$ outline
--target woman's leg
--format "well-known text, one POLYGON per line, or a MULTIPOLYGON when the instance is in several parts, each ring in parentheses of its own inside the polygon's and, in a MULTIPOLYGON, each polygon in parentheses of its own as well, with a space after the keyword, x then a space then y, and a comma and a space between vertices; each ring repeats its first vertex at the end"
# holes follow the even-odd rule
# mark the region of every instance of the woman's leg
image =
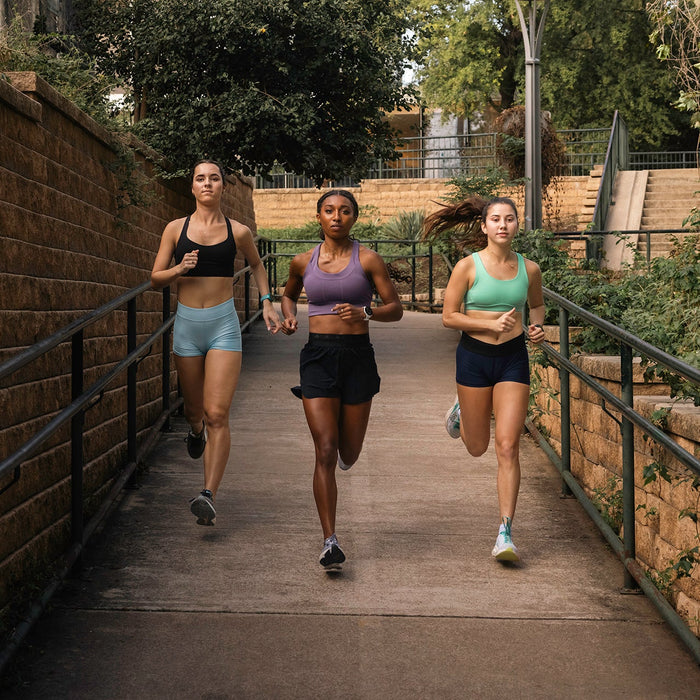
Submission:
POLYGON ((498 466, 497 481, 497 488, 501 521, 506 517, 510 523, 514 515, 520 484, 520 473, 519 450, 520 440, 527 413, 529 394, 529 385, 515 382, 502 382, 495 385, 493 392, 493 408, 495 420, 495 446, 498 466))
POLYGON ((335 523, 337 499, 337 488, 335 476, 339 442, 339 419, 341 411, 340 398, 303 398, 304 410, 315 448, 315 466, 313 480, 313 492, 325 540, 335 532, 335 523))
POLYGON ((490 439, 490 428, 493 403, 493 387, 470 387, 458 384, 457 391, 460 407, 460 436, 470 454, 476 457, 483 455, 488 447, 490 439))
POLYGON ((203 410, 207 431, 207 443, 204 455, 204 466, 205 488, 216 494, 224 473, 230 452, 230 442, 229 419, 230 408, 240 375, 242 360, 242 352, 211 349, 206 356, 205 363, 203 393, 203 410))
POLYGON ((182 357, 175 354, 174 359, 184 403, 183 408, 184 415, 193 433, 198 434, 202 431, 204 414, 203 401, 205 361, 205 356, 182 357))
POLYGON ((347 467, 353 465, 358 459, 362 449, 371 410, 372 400, 359 404, 341 405, 339 421, 339 440, 338 453, 347 467))

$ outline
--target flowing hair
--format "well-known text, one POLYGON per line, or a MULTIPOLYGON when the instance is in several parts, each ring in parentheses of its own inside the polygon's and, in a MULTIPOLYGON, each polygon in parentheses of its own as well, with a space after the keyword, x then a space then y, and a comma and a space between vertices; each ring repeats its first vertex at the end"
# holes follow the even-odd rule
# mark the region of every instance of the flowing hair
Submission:
POLYGON ((497 197, 487 200, 477 195, 473 195, 457 203, 445 205, 425 218, 423 227, 422 240, 432 242, 439 238, 447 231, 456 231, 459 236, 450 236, 457 239, 462 247, 470 249, 481 249, 487 246, 487 237, 481 229, 481 224, 486 218, 491 207, 497 204, 506 204, 512 208, 517 219, 517 209, 513 200, 506 197, 497 197))

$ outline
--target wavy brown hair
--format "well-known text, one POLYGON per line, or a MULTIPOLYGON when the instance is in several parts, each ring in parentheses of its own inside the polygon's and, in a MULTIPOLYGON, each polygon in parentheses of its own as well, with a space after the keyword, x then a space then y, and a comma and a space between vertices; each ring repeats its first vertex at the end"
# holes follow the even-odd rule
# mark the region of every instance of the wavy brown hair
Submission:
POLYGON ((517 209, 513 200, 506 197, 498 197, 487 200, 474 194, 461 202, 445 205, 425 218, 423 226, 422 240, 432 242, 443 236, 447 232, 454 232, 449 236, 460 248, 481 249, 487 245, 487 238, 481 229, 481 224, 486 218, 491 207, 497 204, 506 204, 512 208, 517 219, 517 209))

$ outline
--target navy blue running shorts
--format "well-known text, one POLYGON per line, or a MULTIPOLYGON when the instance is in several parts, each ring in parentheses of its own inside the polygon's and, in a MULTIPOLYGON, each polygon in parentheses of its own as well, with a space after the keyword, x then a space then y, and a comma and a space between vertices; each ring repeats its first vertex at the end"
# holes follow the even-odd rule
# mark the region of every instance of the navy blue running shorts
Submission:
POLYGON ((524 333, 502 344, 491 344, 480 341, 463 332, 456 353, 456 380, 457 384, 469 387, 491 387, 500 382, 514 382, 530 385, 530 380, 529 362, 524 333))
POLYGON ((379 392, 380 382, 373 347, 370 342, 368 334, 355 335, 310 333, 308 341, 300 353, 300 380, 303 398, 340 398, 342 403, 351 405, 364 403, 371 400, 373 396, 379 392))

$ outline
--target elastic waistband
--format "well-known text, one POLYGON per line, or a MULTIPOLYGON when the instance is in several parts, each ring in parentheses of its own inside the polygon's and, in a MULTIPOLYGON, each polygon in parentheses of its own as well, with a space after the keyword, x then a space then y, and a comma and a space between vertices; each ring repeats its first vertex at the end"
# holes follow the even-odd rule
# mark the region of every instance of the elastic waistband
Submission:
POLYGON ((501 357, 513 354, 522 349, 526 349, 524 333, 510 340, 500 344, 492 344, 481 341, 471 336, 464 332, 462 332, 460 340, 460 345, 465 349, 477 354, 494 357, 501 357))
POLYGON ((234 300, 231 298, 222 303, 211 307, 199 308, 189 307, 178 302, 176 314, 184 319, 198 321, 207 321, 226 316, 235 311, 234 300))
POLYGON ((309 333, 308 341, 309 345, 323 346, 348 347, 361 347, 370 345, 369 333, 357 334, 331 334, 309 333))

